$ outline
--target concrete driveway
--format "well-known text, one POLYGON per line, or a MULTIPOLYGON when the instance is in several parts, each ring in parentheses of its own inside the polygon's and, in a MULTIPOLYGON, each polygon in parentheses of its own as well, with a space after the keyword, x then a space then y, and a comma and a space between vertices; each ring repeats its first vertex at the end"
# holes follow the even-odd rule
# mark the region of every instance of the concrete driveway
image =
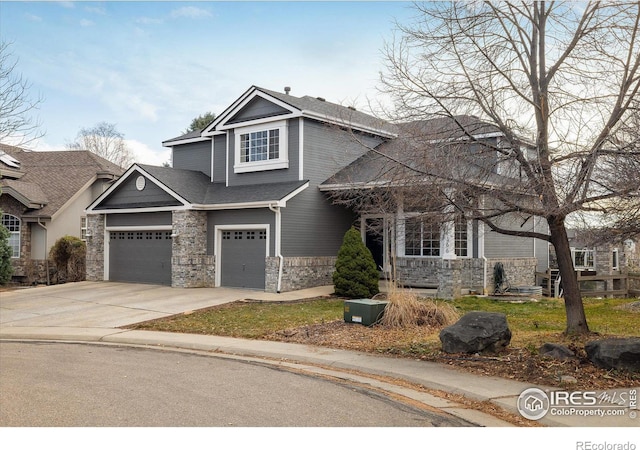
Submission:
POLYGON ((185 289, 154 285, 108 282, 84 282, 0 292, 0 327, 71 327, 118 328, 140 322, 244 299, 273 300, 291 300, 328 294, 332 293, 332 287, 317 288, 294 293, 272 294, 259 291, 230 288, 203 288, 185 289))

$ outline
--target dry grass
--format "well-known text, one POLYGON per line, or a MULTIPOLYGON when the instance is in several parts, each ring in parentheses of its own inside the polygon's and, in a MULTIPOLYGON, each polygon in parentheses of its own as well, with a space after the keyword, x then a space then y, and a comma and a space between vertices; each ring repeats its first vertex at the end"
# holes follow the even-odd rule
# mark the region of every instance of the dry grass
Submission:
POLYGON ((394 290, 386 296, 388 303, 385 309, 384 314, 381 320, 381 325, 392 328, 401 328, 417 326, 425 326, 431 328, 440 328, 454 323, 458 320, 460 316, 457 310, 452 306, 446 303, 438 302, 431 300, 419 300, 417 295, 409 291, 403 290, 394 290))

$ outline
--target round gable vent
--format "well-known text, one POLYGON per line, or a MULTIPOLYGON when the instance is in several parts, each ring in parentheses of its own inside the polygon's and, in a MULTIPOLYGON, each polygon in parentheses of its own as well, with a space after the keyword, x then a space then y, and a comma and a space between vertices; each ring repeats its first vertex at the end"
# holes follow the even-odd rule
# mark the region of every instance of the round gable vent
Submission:
POLYGON ((146 180, 144 176, 141 175, 137 177, 136 182, 136 186, 137 190, 141 191, 145 188, 146 182, 146 180))

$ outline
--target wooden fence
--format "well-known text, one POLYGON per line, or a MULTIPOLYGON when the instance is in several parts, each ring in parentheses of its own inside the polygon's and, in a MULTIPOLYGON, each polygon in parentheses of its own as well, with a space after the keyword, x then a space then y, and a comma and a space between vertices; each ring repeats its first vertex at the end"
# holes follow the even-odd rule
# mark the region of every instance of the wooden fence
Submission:
MULTIPOLYGON (((640 296, 640 273, 605 275, 577 272, 577 278, 582 295, 586 297, 593 297, 640 296)), ((557 270, 548 269, 546 272, 536 272, 536 283, 542 287, 543 295, 550 297, 560 297, 562 294, 561 281, 557 270)))

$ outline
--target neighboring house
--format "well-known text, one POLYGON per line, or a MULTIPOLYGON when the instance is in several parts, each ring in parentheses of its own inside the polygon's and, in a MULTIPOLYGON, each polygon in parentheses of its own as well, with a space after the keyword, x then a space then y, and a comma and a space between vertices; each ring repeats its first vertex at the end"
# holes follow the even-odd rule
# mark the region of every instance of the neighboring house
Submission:
POLYGON ((86 216, 84 212, 86 206, 107 188, 122 173, 122 169, 88 151, 58 151, 36 152, 0 143, 0 210, 2 214, 2 223, 10 232, 9 243, 12 249, 12 259, 15 278, 30 282, 47 282, 46 263, 51 246, 61 237, 68 235, 85 238, 86 228, 86 216))
MULTIPOLYGON (((420 224, 407 225, 412 213, 399 211, 389 216, 352 209, 332 201, 331 190, 359 188, 360 180, 341 178, 347 168, 356 169, 372 158, 371 149, 391 145, 398 138, 399 127, 348 107, 333 104, 317 97, 299 97, 252 86, 204 129, 165 141, 163 145, 172 149, 173 169, 136 164, 87 208, 88 226, 87 279, 157 283, 180 287, 217 286, 244 287, 279 292, 332 283, 331 277, 344 233, 353 225, 360 226, 366 241, 384 272, 390 269, 391 248, 398 248, 398 267, 405 265, 400 279, 409 285, 438 287, 443 291, 487 290, 494 260, 503 262, 515 280, 533 284, 539 246, 532 240, 495 235, 475 222, 452 228, 453 234, 425 236, 420 224), (369 238, 363 225, 372 220, 382 220, 384 241, 369 238), (435 248, 448 248, 450 241, 457 251, 439 252, 435 248), (413 245, 406 244, 405 235, 409 236, 413 245), (430 250, 423 246, 430 241, 430 250)), ((542 265, 547 268, 548 251, 545 244, 542 265)))

